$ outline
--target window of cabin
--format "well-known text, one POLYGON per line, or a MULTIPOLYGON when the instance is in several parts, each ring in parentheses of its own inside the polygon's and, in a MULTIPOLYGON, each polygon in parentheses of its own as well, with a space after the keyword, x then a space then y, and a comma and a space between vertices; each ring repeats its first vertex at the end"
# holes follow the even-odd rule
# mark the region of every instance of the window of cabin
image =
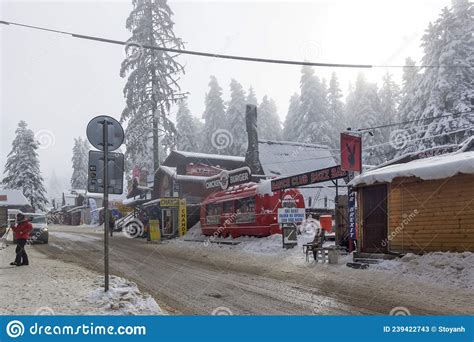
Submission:
POLYGON ((206 212, 206 223, 209 224, 213 225, 221 223, 220 222, 220 216, 222 212, 222 204, 220 203, 212 203, 207 205, 206 212))
POLYGON ((227 214, 235 212, 234 211, 234 201, 226 201, 228 202, 223 202, 223 213, 227 214))
POLYGON ((241 199, 237 201, 237 208, 236 223, 247 223, 254 222, 255 220, 255 197, 251 197, 247 198, 241 199))

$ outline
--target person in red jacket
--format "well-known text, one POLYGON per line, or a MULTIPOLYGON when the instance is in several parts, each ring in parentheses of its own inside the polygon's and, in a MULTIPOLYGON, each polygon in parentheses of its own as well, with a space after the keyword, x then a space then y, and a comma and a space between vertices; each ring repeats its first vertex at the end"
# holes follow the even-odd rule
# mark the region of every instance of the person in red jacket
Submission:
POLYGON ((25 250, 26 241, 30 238, 30 234, 32 230, 32 226, 23 213, 18 213, 16 217, 17 225, 12 225, 12 229, 14 233, 15 240, 17 241, 16 254, 15 261, 10 264, 11 265, 21 266, 28 265, 29 263, 27 254, 25 250))

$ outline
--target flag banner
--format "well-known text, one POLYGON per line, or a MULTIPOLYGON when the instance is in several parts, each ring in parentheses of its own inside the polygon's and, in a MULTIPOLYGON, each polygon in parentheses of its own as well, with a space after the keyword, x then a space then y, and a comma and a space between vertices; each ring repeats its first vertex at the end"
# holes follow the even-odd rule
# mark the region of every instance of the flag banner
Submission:
POLYGON ((468 316, 382 316, 231 316, 232 310, 223 310, 227 315, 205 316, 0 316, 0 341, 103 341, 194 341, 260 341, 368 341, 417 341, 467 341, 471 342, 474 338, 474 316, 468 316))
POLYGON ((343 133, 341 133, 340 138, 341 162, 341 166, 342 170, 347 171, 351 171, 362 172, 362 140, 360 136, 355 136, 343 133))

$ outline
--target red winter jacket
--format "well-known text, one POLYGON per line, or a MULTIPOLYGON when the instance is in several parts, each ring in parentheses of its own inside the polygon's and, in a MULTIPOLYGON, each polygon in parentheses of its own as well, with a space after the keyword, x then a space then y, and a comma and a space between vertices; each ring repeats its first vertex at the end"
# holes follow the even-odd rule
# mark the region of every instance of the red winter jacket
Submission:
POLYGON ((27 221, 25 221, 12 228, 13 232, 15 233, 14 236, 16 240, 21 239, 26 239, 26 240, 30 238, 30 234, 33 228, 31 223, 27 221))

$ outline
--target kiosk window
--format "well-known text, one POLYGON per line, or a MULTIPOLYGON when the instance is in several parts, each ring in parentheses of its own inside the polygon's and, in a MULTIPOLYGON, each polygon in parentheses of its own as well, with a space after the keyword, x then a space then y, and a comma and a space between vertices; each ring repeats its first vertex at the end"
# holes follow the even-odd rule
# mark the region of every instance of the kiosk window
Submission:
POLYGON ((226 213, 233 213, 234 209, 234 202, 232 201, 228 201, 223 203, 223 212, 226 213))
POLYGON ((221 204, 217 204, 213 203, 214 204, 209 204, 207 207, 207 216, 211 216, 220 215, 222 211, 222 206, 221 204))
POLYGON ((255 220, 255 197, 251 197, 249 198, 242 199, 237 201, 237 205, 238 213, 236 219, 236 223, 247 223, 254 222, 255 220))

